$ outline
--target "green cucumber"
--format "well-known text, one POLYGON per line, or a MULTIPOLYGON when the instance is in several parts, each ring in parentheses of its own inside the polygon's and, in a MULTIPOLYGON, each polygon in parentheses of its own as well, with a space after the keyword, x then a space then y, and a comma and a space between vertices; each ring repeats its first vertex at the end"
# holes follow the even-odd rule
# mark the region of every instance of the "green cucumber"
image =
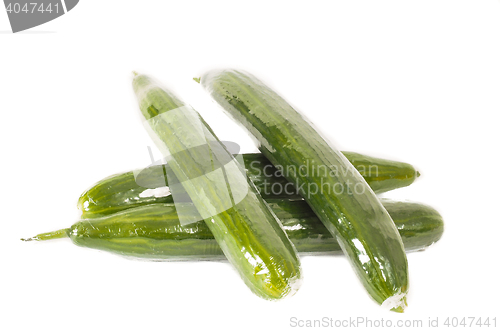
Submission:
MULTIPOLYGON (((168 185, 164 167, 168 165, 154 165, 135 173, 131 171, 111 176, 100 181, 87 190, 80 196, 77 206, 82 212, 84 218, 100 217, 130 208, 156 203, 169 203, 173 202, 170 191, 164 186, 168 185)), ((419 174, 414 167, 406 163, 382 159, 351 152, 342 152, 361 174, 377 194, 412 184, 419 174)), ((273 165, 260 153, 242 155, 247 175, 255 185, 263 198, 297 198, 297 189, 283 177, 273 165)))
POLYGON ((252 75, 233 70, 216 70, 201 76, 201 84, 232 118, 243 125, 257 141, 261 152, 278 168, 283 171, 285 178, 296 185, 304 198, 325 226, 338 240, 343 250, 368 293, 376 302, 397 312, 404 312, 409 282, 407 259, 401 238, 391 218, 367 183, 351 163, 316 131, 307 120, 276 93, 252 75))
MULTIPOLYGON (((27 240, 44 240, 69 237, 76 245, 110 252, 131 257, 161 261, 176 260, 215 260, 224 258, 223 253, 206 224, 202 222, 181 226, 173 203, 160 203, 130 209, 99 218, 83 219, 66 229, 38 235, 27 240)), ((286 233, 301 255, 337 254, 342 252, 339 244, 303 199, 267 199, 268 204, 279 218, 286 233)), ((419 203, 393 201, 383 199, 382 203, 391 216, 402 237, 406 251, 422 250, 439 240, 443 232, 443 220, 437 211, 430 207, 419 203)))
POLYGON ((420 175, 411 164, 373 157, 353 152, 342 152, 342 153, 363 177, 373 191, 377 194, 383 193, 394 189, 408 186, 414 182, 420 175))
POLYGON ((227 258, 235 268, 250 289, 260 297, 271 300, 280 299, 295 293, 301 282, 301 268, 296 249, 290 241, 273 212, 265 202, 245 174, 241 172, 238 163, 219 140, 197 112, 185 104, 172 93, 164 89, 147 75, 135 75, 133 82, 133 87, 136 94, 141 112, 152 132, 152 137, 158 146, 165 149, 164 153, 172 153, 169 163, 170 168, 185 190, 199 214, 203 216, 208 227, 227 258), (223 195, 229 195, 231 204, 228 208, 223 195))

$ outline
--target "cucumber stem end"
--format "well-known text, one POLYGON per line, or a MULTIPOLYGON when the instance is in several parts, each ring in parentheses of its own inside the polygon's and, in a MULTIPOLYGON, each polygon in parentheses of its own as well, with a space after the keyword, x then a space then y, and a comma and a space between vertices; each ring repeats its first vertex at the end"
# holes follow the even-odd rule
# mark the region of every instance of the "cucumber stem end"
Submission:
POLYGON ((63 238, 68 237, 69 228, 65 229, 63 229, 51 232, 44 233, 28 238, 21 238, 22 241, 39 241, 55 239, 63 238))

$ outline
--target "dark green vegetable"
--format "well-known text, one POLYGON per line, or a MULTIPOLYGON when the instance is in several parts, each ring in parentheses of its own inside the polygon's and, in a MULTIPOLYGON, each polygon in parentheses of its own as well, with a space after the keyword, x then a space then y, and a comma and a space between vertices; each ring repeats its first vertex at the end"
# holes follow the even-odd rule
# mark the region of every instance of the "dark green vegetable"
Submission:
POLYGON ((146 75, 136 75, 133 81, 133 87, 138 100, 140 109, 152 132, 152 137, 160 149, 165 148, 166 155, 170 153, 169 166, 195 206, 198 213, 203 216, 208 227, 227 258, 239 273, 242 278, 252 291, 263 298, 273 300, 294 294, 301 281, 300 262, 295 248, 286 235, 279 222, 246 175, 242 172, 241 167, 197 112, 185 104, 169 91, 164 89, 146 75), (230 202, 229 207, 223 199, 226 194, 230 202))
MULTIPOLYGON (((173 203, 169 204, 162 203, 133 208, 100 218, 82 219, 70 228, 38 235, 29 239, 34 240, 44 240, 60 238, 69 236, 74 243, 80 246, 107 251, 126 256, 160 260, 203 260, 224 259, 223 253, 206 224, 202 222, 181 226, 173 203)), ((321 222, 303 199, 267 199, 270 206, 280 220, 287 234, 299 252, 303 254, 327 254, 342 253, 339 244, 321 222)), ((429 206, 417 203, 382 200, 384 206, 390 214, 401 234, 406 251, 422 250, 439 240, 443 232, 443 221, 439 213, 429 206)))
POLYGON ((210 72, 201 77, 201 84, 232 118, 243 125, 258 142, 261 152, 277 167, 283 170, 285 178, 299 187, 301 194, 328 230, 335 236, 367 291, 376 302, 397 312, 403 312, 406 305, 406 297, 408 290, 408 266, 406 256, 401 238, 391 218, 367 183, 348 160, 319 134, 306 119, 271 89, 252 75, 233 70, 220 70, 210 72))
POLYGON ((413 166, 407 163, 399 162, 385 159, 377 158, 353 152, 341 152, 358 171, 369 185, 374 192, 378 194, 402 187, 408 186, 413 183, 420 174, 413 166))
MULTIPOLYGON (((83 213, 84 218, 100 217, 130 208, 156 203, 169 203, 173 202, 168 186, 168 182, 165 174, 167 165, 155 165, 136 172, 128 172, 111 176, 100 181, 84 192, 78 200, 78 207, 83 213)), ((419 174, 410 164, 377 158, 351 152, 342 152, 356 168, 376 193, 384 192, 409 185, 416 179, 419 174)), ((247 175, 255 185, 263 198, 297 198, 297 188, 280 175, 277 169, 261 154, 242 154, 247 175)))

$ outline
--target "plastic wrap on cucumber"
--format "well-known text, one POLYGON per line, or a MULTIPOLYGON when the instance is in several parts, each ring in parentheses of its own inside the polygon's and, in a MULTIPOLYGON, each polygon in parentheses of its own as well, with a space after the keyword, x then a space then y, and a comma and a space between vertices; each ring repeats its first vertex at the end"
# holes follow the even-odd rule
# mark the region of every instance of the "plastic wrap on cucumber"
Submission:
POLYGON ((337 239, 342 249, 368 293, 378 304, 397 312, 403 312, 407 304, 406 297, 409 287, 408 264, 402 240, 390 216, 367 183, 345 156, 341 153, 316 130, 303 113, 299 113, 291 105, 264 83, 250 74, 235 70, 214 70, 201 76, 200 83, 231 117, 243 126, 257 142, 260 150, 271 162, 274 166, 284 170, 283 174, 287 179, 301 189, 301 194, 325 226, 337 239))

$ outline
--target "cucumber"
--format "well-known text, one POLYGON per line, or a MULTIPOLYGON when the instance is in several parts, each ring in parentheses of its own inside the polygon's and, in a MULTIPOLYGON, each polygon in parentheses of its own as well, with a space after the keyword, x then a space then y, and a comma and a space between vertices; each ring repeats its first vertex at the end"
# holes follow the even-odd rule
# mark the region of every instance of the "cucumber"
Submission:
POLYGON ((421 174, 411 165, 407 163, 378 158, 373 157, 353 152, 341 152, 358 171, 376 194, 383 193, 394 189, 408 186, 414 182, 421 174))
POLYGON ((434 209, 428 206, 417 203, 413 203, 404 201, 392 201, 388 199, 380 199, 383 205, 394 220, 400 234, 403 240, 404 246, 407 251, 421 250, 432 244, 440 239, 444 230, 444 224, 441 215, 434 209))
MULTIPOLYGON (((167 165, 154 165, 144 169, 136 176, 132 171, 111 176, 100 181, 80 195, 77 206, 82 212, 82 217, 87 218, 100 217, 130 208, 156 203, 172 203, 173 200, 169 190, 165 187, 168 183, 165 173, 167 165)), ((419 174, 412 165, 406 163, 382 159, 351 152, 342 152, 361 174, 377 194, 412 184, 419 174)), ((242 155, 247 175, 252 181, 263 198, 298 198, 297 189, 281 175, 275 167, 260 153, 242 155)))
POLYGON ((283 171, 284 176, 298 187, 301 194, 325 226, 337 239, 369 295, 379 304, 396 312, 404 312, 409 283, 407 259, 401 238, 390 216, 367 183, 348 160, 319 134, 306 119, 271 89, 252 75, 234 70, 218 70, 209 72, 201 77, 201 84, 232 118, 243 125, 257 141, 261 152, 278 168, 283 171))
MULTIPOLYGON (((76 245, 110 252, 124 256, 162 261, 181 260, 213 260, 224 259, 223 253, 206 224, 202 222, 181 226, 173 203, 159 203, 129 209, 110 215, 98 218, 80 220, 67 229, 37 235, 29 240, 44 240, 69 237, 76 245)), ((279 219, 288 236, 301 255, 332 254, 342 253, 340 246, 304 200, 283 198, 281 199, 268 199, 267 202, 279 219)), ((428 206, 418 203, 393 201, 382 199, 382 203, 391 216, 402 238, 406 251, 422 250, 439 240, 443 232, 443 220, 437 211, 428 206)))
POLYGON ((294 294, 301 284, 301 268, 296 249, 290 241, 273 212, 258 193, 252 183, 240 169, 237 162, 197 112, 186 105, 171 92, 162 88, 147 75, 135 75, 133 82, 133 87, 136 94, 141 112, 153 133, 152 137, 159 147, 172 154, 169 164, 170 168, 180 182, 195 206, 198 213, 204 216, 205 222, 227 258, 235 268, 249 288, 256 294, 264 299, 275 300, 294 294), (223 194, 228 194, 232 205, 227 207, 223 194))

